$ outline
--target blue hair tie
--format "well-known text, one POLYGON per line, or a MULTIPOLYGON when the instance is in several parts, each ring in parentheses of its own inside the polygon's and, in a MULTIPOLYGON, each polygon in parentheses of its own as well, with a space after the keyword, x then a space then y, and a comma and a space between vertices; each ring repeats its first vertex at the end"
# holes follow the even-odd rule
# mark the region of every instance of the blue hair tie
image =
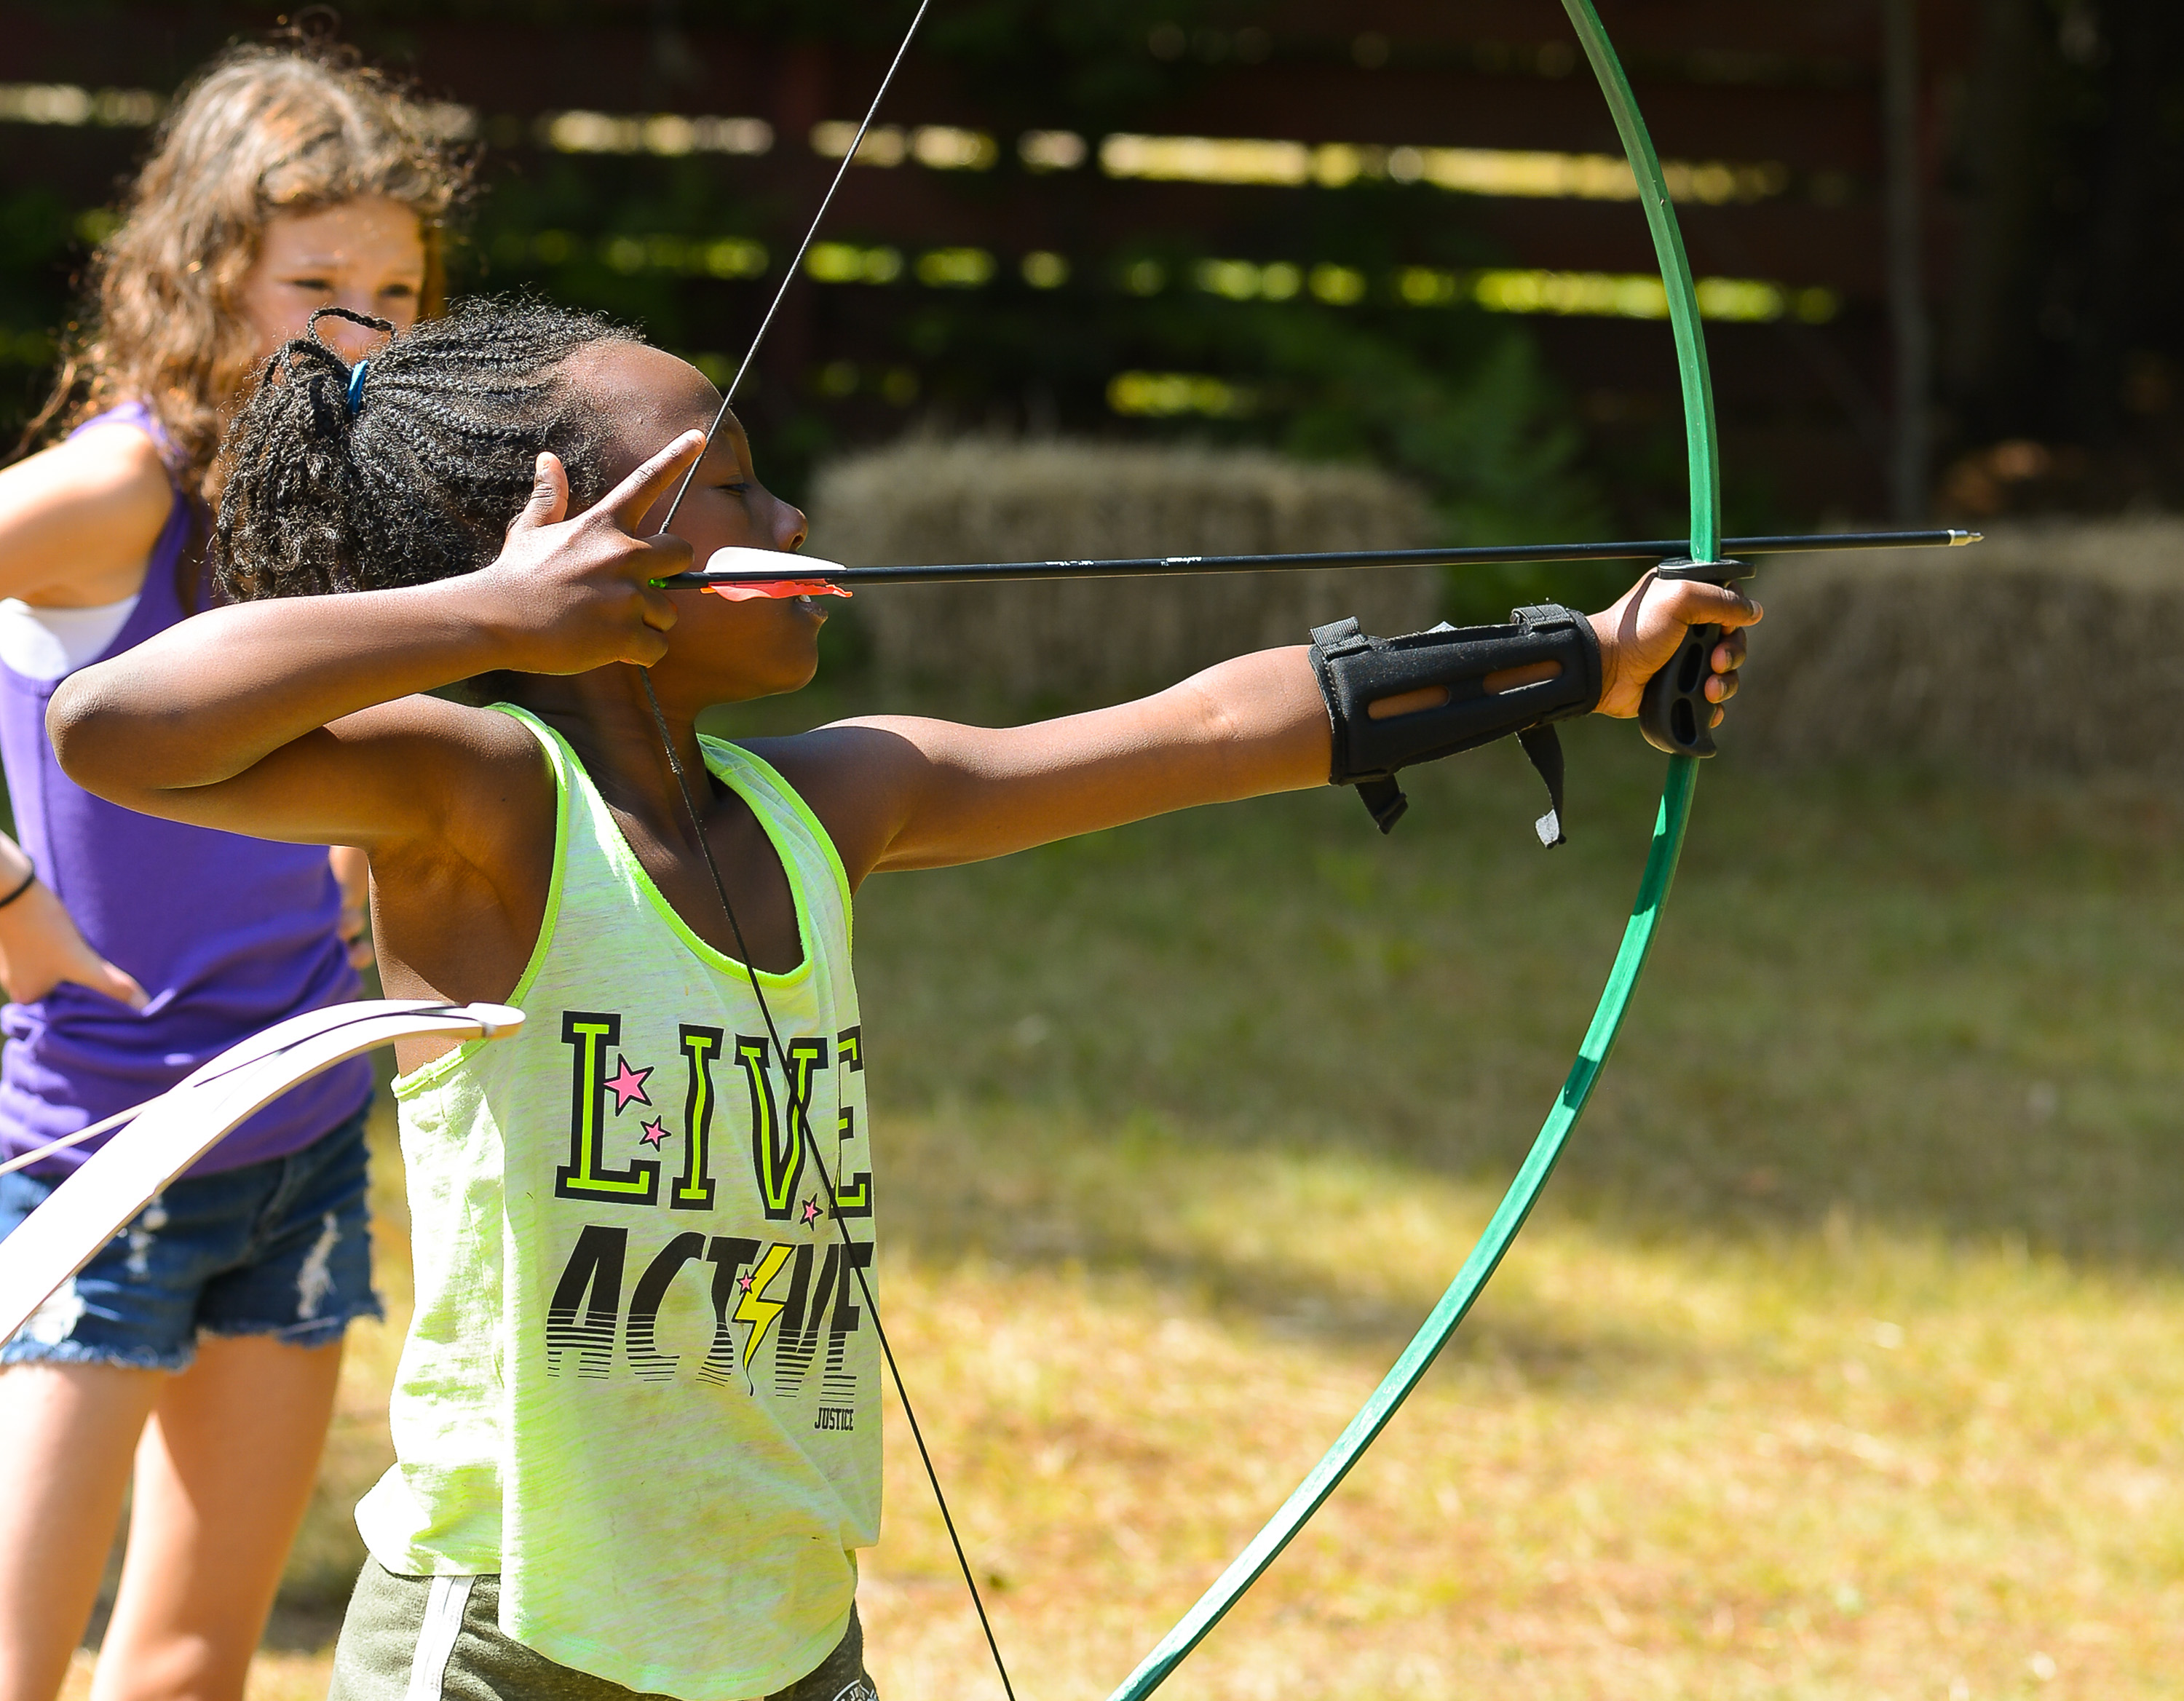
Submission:
POLYGON ((360 409, 363 387, 370 363, 368 359, 359 359, 351 370, 347 389, 347 406, 350 417, 354 417, 360 409))

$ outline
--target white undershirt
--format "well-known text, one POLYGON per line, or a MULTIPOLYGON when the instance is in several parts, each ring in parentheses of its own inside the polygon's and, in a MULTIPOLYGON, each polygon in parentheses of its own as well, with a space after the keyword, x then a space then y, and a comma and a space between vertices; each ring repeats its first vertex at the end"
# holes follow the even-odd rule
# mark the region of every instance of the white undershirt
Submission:
POLYGON ((56 681, 103 655, 122 630, 140 600, 141 592, 114 603, 88 607, 35 607, 18 598, 0 598, 0 661, 20 675, 41 681, 56 681))

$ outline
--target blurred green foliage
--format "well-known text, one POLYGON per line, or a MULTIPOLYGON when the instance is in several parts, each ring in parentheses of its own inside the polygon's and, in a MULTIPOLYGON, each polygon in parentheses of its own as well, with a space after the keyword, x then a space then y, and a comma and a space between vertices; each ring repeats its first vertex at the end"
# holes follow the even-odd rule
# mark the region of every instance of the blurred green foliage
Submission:
POLYGON ((42 405, 51 382, 55 334, 60 328, 57 299, 64 299, 65 278, 83 254, 72 209, 53 189, 41 186, 0 193, 0 454, 12 447, 22 424, 42 405))

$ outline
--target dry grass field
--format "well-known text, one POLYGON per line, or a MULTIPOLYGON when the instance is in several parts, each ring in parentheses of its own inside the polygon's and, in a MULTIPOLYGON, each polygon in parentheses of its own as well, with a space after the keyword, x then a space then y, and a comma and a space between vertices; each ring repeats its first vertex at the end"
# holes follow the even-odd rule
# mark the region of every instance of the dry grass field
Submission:
MULTIPOLYGON (((2149 788, 2006 789, 1903 773, 1770 781, 1729 758, 1706 775, 1680 887, 1629 1032, 1544 1207, 1454 1347, 1322 1517, 1166 1692, 1199 1701, 1456 1697, 1935 1701, 2173 1696, 2184 1655, 2184 1170, 2177 1137, 2184 930, 2184 805, 2149 788)), ((860 906, 860 961, 883 1149, 883 1304, 1025 1701, 1099 1701, 1251 1532, 1347 1419, 1459 1262, 1561 1078, 1635 885, 1658 768, 1624 730, 1587 725, 1572 737, 1571 848, 1549 856, 1530 837, 1535 783, 1512 748, 1419 776, 1409 818, 1384 842, 1346 797, 1290 798, 1100 837, 983 869, 875 881, 860 906)), ((999 1695, 905 1436, 891 1427, 889 1521, 863 1589, 874 1673, 891 1701, 999 1695)), ((393 1328, 359 1331, 321 1494, 253 1690, 260 1701, 322 1693, 327 1641, 356 1548, 346 1507, 382 1463, 393 1328)), ((383 1166, 384 1283, 398 1314, 405 1272, 398 1191, 383 1166)))

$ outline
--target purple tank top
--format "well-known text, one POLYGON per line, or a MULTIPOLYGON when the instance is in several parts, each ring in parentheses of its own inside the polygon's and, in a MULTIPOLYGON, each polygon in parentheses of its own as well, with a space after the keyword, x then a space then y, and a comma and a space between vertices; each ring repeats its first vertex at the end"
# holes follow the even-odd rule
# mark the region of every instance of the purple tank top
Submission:
MULTIPOLYGON (((147 817, 90 795, 61 772, 45 729, 47 706, 58 682, 28 679, 0 662, 0 751, 20 842, 94 948, 136 977, 152 999, 144 1014, 73 983, 62 983, 45 999, 0 1010, 0 1153, 11 1156, 154 1097, 220 1051, 289 1015, 356 998, 360 985, 336 932, 341 898, 323 848, 276 843, 147 817)), ((359 1109, 370 1091, 370 1064, 359 1058, 324 1073, 259 1111, 200 1160, 192 1173, 217 1172, 294 1152, 328 1132, 359 1109)), ((195 531, 193 509, 180 491, 148 563, 138 604, 101 659, 121 653, 184 618, 176 573, 195 531)), ((149 410, 132 403, 86 422, 135 424, 165 444, 149 410)), ((34 1166, 34 1174, 64 1175, 98 1144, 95 1140, 34 1166)))

